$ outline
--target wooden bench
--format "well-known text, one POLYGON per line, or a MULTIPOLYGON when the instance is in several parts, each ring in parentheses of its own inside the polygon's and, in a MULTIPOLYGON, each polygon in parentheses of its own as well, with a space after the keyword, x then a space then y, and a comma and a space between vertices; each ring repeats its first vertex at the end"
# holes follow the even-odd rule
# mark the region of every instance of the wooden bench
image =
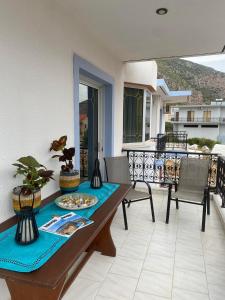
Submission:
MULTIPOLYGON (((117 191, 115 191, 109 199, 93 214, 92 219, 94 223, 75 233, 55 254, 48 262, 39 269, 30 273, 21 273, 0 269, 0 278, 5 279, 11 295, 11 300, 56 300, 61 299, 78 274, 81 269, 94 251, 98 251, 107 256, 116 256, 116 249, 113 242, 110 231, 111 223, 118 207, 131 187, 129 185, 121 184, 117 191)), ((0 233, 16 223, 16 217, 12 217, 0 225, 0 233)), ((43 201, 43 206, 55 199, 61 193, 57 192, 43 201)), ((74 295, 74 300, 76 299, 76 295, 74 295)))

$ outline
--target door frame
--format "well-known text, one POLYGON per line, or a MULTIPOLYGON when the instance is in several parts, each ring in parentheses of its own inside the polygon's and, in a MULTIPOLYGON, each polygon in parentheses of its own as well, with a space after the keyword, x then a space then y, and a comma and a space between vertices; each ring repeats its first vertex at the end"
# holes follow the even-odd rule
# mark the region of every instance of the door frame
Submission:
POLYGON ((98 144, 100 141, 100 143, 103 148, 103 156, 104 154, 104 149, 103 144, 104 146, 104 127, 103 125, 105 121, 104 114, 104 84, 95 81, 81 74, 80 77, 80 84, 81 84, 94 88, 98 90, 98 144))
POLYGON ((98 156, 97 156, 100 162, 100 168, 102 175, 104 172, 104 166, 103 159, 105 155, 104 142, 104 127, 103 125, 105 121, 104 114, 104 86, 102 83, 96 82, 82 75, 80 77, 80 84, 96 89, 98 92, 98 123, 97 121, 98 127, 98 142, 97 140, 98 148, 98 156))
MULTIPOLYGON (((95 66, 86 60, 75 54, 74 55, 73 60, 74 94, 74 143, 76 150, 80 149, 80 142, 79 119, 79 89, 80 79, 83 76, 87 78, 91 81, 95 81, 104 86, 103 101, 105 104, 103 110, 103 116, 104 116, 102 125, 103 129, 103 140, 104 156, 113 156, 114 152, 114 105, 113 101, 114 93, 114 80, 111 76, 95 66)), ((76 169, 80 169, 80 151, 76 151, 75 159, 75 163, 76 169)))

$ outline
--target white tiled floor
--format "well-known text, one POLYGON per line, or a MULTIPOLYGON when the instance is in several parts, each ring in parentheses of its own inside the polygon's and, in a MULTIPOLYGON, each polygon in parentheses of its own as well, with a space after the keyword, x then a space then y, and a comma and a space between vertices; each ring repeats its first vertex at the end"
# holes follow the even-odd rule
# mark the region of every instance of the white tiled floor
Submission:
POLYGON ((64 300, 162 300, 168 299, 177 300, 225 300, 225 235, 212 202, 211 216, 207 217, 206 232, 201 234, 201 207, 188 204, 180 204, 180 209, 176 211, 174 202, 171 209, 170 225, 165 225, 167 192, 162 190, 154 190, 153 194, 156 217, 156 224, 152 223, 148 200, 133 204, 127 209, 129 230, 125 231, 123 225, 122 209, 119 208, 112 225, 112 234, 117 250, 117 256, 113 258, 102 255, 96 252, 87 263, 63 299, 64 300))

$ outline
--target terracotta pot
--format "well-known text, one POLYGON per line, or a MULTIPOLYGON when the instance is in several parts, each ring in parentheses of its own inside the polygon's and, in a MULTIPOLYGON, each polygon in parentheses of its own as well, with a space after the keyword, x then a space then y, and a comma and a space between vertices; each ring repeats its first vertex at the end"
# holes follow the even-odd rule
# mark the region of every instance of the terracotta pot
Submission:
POLYGON ((13 208, 16 214, 20 212, 20 208, 19 199, 20 197, 21 205, 22 207, 27 206, 32 206, 33 199, 33 195, 34 195, 34 202, 33 209, 36 214, 39 210, 41 203, 41 191, 40 189, 35 191, 34 194, 27 195, 25 195, 21 194, 21 190, 22 186, 18 186, 13 189, 13 193, 12 197, 13 201, 13 208))
POLYGON ((60 178, 59 182, 61 191, 63 194, 67 193, 71 193, 77 191, 78 188, 80 184, 80 175, 78 170, 76 170, 69 172, 65 172, 61 171, 60 174, 60 178))

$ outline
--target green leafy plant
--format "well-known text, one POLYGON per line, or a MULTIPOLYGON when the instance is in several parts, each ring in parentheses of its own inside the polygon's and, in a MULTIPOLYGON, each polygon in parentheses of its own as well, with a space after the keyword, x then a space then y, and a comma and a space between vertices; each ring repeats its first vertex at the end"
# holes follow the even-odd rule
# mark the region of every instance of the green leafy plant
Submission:
POLYGON ((47 170, 47 168, 38 162, 34 157, 30 156, 25 156, 27 157, 22 157, 17 160, 19 162, 12 164, 17 168, 16 173, 14 176, 20 175, 24 176, 23 184, 21 190, 22 194, 27 195, 29 195, 40 189, 48 183, 51 178, 52 180, 53 171, 51 170, 47 170))
POLYGON ((173 132, 173 124, 170 122, 165 122, 165 131, 168 132, 173 132))
POLYGON ((217 141, 205 138, 199 138, 195 137, 197 138, 189 138, 187 141, 189 145, 197 144, 199 147, 200 148, 206 145, 209 149, 212 149, 213 148, 215 144, 221 144, 217 141))
POLYGON ((58 139, 59 140, 54 140, 51 145, 50 150, 51 151, 60 151, 63 153, 60 155, 53 155, 52 158, 58 158, 59 161, 65 163, 61 166, 61 170, 65 172, 69 172, 73 171, 73 165, 72 161, 75 154, 75 149, 74 147, 68 148, 66 148, 67 136, 63 136, 58 139))

